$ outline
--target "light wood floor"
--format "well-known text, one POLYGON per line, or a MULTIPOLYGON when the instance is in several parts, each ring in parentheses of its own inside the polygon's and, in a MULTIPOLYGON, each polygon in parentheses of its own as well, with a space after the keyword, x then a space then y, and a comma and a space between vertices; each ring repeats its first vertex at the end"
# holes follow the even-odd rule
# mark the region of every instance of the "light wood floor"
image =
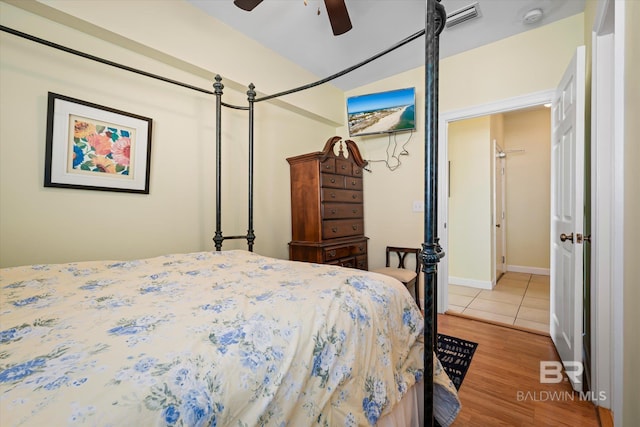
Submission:
POLYGON ((438 332, 476 342, 479 344, 459 392, 463 408, 453 424, 454 427, 471 426, 571 426, 599 426, 596 408, 591 402, 580 400, 579 394, 573 393, 571 387, 567 381, 557 384, 541 384, 539 372, 540 360, 560 360, 549 337, 450 315, 438 315, 438 332))

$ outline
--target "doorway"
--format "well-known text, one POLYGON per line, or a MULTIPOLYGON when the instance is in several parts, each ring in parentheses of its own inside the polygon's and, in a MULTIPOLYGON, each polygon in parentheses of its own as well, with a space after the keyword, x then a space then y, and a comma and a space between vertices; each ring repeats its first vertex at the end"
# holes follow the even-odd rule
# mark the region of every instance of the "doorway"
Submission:
MULTIPOLYGON (((441 220, 448 217, 448 202, 450 189, 448 159, 448 131, 449 125, 457 121, 480 117, 544 105, 552 101, 554 94, 554 90, 548 90, 517 97, 442 114, 439 121, 438 158, 439 164, 443 166, 439 170, 438 187, 438 215, 441 219, 438 223, 438 233, 443 248, 448 251, 449 246, 448 225, 447 220, 441 220)), ((443 313, 449 305, 448 279, 449 275, 449 253, 441 260, 439 269, 446 274, 438 274, 438 282, 437 303, 443 313)))
POLYGON ((550 109, 540 106, 515 110, 451 122, 448 129, 448 158, 449 172, 448 217, 449 305, 448 310, 478 318, 548 333, 550 289, 549 275, 550 149, 550 109))

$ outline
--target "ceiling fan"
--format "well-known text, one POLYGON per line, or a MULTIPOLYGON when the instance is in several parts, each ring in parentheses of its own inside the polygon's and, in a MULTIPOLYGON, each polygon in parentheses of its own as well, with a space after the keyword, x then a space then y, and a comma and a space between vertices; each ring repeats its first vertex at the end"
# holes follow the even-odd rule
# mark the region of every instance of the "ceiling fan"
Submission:
MULTIPOLYGON (((352 26, 348 12, 345 4, 345 0, 324 0, 325 5, 332 29, 334 35, 337 36, 345 33, 350 30, 352 26)), ((238 7, 246 11, 251 11, 264 0, 234 0, 234 4, 238 7)))

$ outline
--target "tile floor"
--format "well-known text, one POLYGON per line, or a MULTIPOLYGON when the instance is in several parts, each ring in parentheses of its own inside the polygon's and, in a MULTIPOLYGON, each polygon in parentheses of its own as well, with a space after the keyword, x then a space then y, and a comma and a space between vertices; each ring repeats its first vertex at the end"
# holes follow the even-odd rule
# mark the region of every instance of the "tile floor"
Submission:
POLYGON ((449 311, 456 312, 482 319, 524 327, 542 332, 549 333, 549 311, 550 287, 549 276, 511 272, 507 272, 502 276, 493 290, 487 290, 450 284, 448 289, 449 311))

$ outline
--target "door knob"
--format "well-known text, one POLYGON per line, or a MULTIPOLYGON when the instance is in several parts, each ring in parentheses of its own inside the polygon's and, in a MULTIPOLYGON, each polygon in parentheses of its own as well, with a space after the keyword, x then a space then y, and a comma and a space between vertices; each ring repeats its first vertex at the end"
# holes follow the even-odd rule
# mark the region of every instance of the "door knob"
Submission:
POLYGON ((573 233, 571 233, 568 235, 564 233, 563 232, 560 236, 560 240, 563 242, 567 241, 568 240, 572 242, 573 244, 573 233))

